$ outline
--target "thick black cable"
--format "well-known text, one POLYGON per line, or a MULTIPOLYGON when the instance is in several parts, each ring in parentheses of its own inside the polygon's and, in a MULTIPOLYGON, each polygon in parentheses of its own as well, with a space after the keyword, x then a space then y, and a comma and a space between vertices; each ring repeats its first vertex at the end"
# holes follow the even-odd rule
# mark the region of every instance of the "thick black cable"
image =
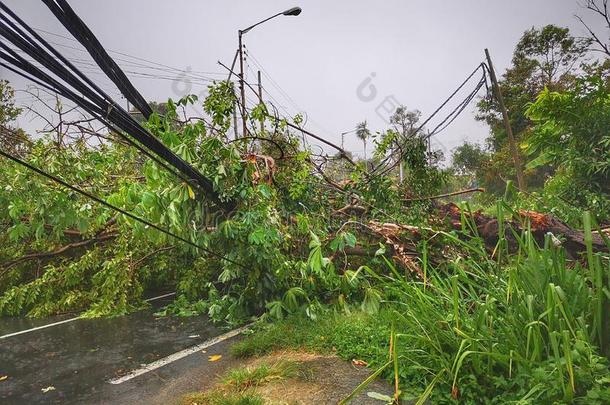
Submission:
MULTIPOLYGON (((164 162, 124 134, 123 131, 112 124, 103 116, 103 112, 94 105, 83 99, 67 88, 31 64, 17 54, 13 52, 12 59, 8 56, 0 53, 0 59, 4 59, 16 66, 20 67, 25 72, 22 72, 3 63, 0 64, 6 67, 17 74, 47 89, 73 101, 81 106, 85 111, 105 125, 128 143, 150 158, 170 173, 184 181, 191 184, 191 180, 173 169, 164 162), (50 86, 32 76, 24 73, 26 72, 36 75, 51 84, 50 86), (79 98, 82 103, 78 103, 74 98, 79 98)), ((0 48, 7 47, 2 43, 0 43, 0 48)), ((9 47, 5 49, 12 51, 9 47)))
POLYGON ((80 189, 64 181, 59 178, 40 169, 0 149, 0 155, 18 164, 71 190, 99 203, 136 221, 146 225, 178 240, 218 258, 238 266, 248 271, 248 267, 225 256, 173 233, 172 232, 134 214, 115 206, 100 198, 86 191, 80 189))
POLYGON ((143 114, 146 119, 150 118, 153 112, 151 108, 140 93, 138 92, 121 69, 105 50, 93 33, 74 11, 66 0, 42 0, 56 17, 64 26, 89 52, 92 57, 98 65, 115 84, 117 87, 134 106, 143 114))
MULTIPOLYGON (((183 174, 187 182, 193 181, 204 191, 206 195, 227 212, 232 210, 235 206, 235 201, 222 201, 214 188, 213 183, 193 167, 174 153, 159 140, 153 136, 138 123, 123 109, 107 97, 102 97, 67 70, 66 65, 62 65, 23 31, 17 27, 13 22, 0 13, 0 34, 63 80, 84 96, 79 96, 24 59, 15 54, 10 48, 4 46, 6 53, 0 53, 0 57, 22 70, 55 87, 61 95, 69 99, 89 111, 94 111, 96 116, 103 117, 106 122, 111 122, 120 128, 163 160, 183 174), (10 59, 6 54, 11 54, 10 59)), ((52 50, 53 54, 59 54, 45 41, 44 46, 52 50)), ((28 27, 22 20, 14 20, 25 27, 28 27)), ((78 72, 74 66, 68 63, 67 66, 78 72)), ((0 2, 2 10, 6 12, 6 7, 0 2)), ((83 73, 77 73, 80 77, 83 73)))

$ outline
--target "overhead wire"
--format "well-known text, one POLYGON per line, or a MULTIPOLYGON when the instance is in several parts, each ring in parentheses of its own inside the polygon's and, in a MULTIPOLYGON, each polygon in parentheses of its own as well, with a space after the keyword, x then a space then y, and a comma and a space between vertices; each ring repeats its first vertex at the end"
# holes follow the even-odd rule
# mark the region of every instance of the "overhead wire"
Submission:
POLYGON ((59 184, 100 204, 132 219, 189 245, 213 256, 238 266, 247 270, 247 266, 228 257, 178 235, 130 212, 116 206, 88 192, 66 182, 58 177, 44 171, 39 168, 32 165, 19 158, 8 153, 0 149, 0 155, 30 170, 59 184))
MULTIPOLYGON (((177 68, 155 61, 136 56, 123 52, 106 48, 109 53, 120 55, 153 65, 159 66, 166 69, 155 68, 145 64, 138 64, 135 62, 119 58, 114 58, 115 60, 119 60, 134 64, 138 66, 145 66, 151 69, 157 69, 166 71, 189 72, 190 74, 215 75, 224 76, 224 74, 220 72, 200 71, 196 70, 190 71, 186 71, 183 69, 177 68)), ((34 30, 65 39, 70 41, 77 42, 75 39, 39 28, 34 28, 34 30)), ((84 52, 86 52, 79 48, 73 47, 69 48, 84 52)), ((54 43, 56 45, 68 47, 66 45, 54 43)), ((52 43, 54 42, 48 41, 52 43)))
POLYGON ((281 95, 295 108, 295 110, 299 112, 303 110, 281 86, 275 81, 264 67, 252 53, 248 49, 248 54, 255 65, 260 69, 263 74, 272 85, 272 86, 276 88, 281 95))
MULTIPOLYGON (((0 58, 13 67, 11 70, 27 78, 36 78, 35 82, 40 84, 75 102, 95 117, 107 124, 111 122, 135 140, 130 142, 138 148, 136 141, 144 145, 138 149, 144 152, 147 148, 177 170, 188 183, 193 182, 203 190, 206 195, 218 205, 229 211, 233 209, 235 203, 231 201, 221 201, 210 180, 168 148, 160 141, 146 130, 127 112, 116 103, 85 75, 22 20, 0 1, 0 35, 35 59, 39 63, 71 87, 71 90, 59 81, 24 59, 8 47, 4 42, 0 42, 0 58), (22 29, 15 24, 21 25, 22 29)), ((105 59, 111 59, 106 53, 99 50, 94 40, 88 44, 100 64, 106 68, 113 67, 113 80, 121 92, 132 101, 139 97, 129 90, 133 88, 124 74, 116 73, 120 69, 116 64, 105 59)), ((60 11, 53 8, 58 5, 48 0, 42 0, 53 9, 64 25, 70 26, 77 35, 82 36, 82 31, 89 32, 83 22, 77 17, 66 20, 65 16, 61 16, 60 11), (70 22, 76 19, 75 27, 71 27, 70 22)), ((64 0, 55 0, 66 8, 70 8, 64 0)))
MULTIPOLYGON (((484 74, 484 64, 480 63, 460 84, 433 112, 426 120, 415 129, 412 135, 416 135, 441 111, 466 85, 475 75, 479 70, 483 70, 483 76, 484 74)), ((388 166, 384 167, 391 156, 386 157, 382 162, 369 173, 370 177, 384 175, 399 165, 404 157, 404 151, 400 150, 398 158, 393 163, 388 166)), ((460 111, 461 113, 467 104, 460 102, 458 105, 458 109, 462 107, 460 111)), ((478 91, 482 85, 480 80, 476 86, 476 91, 478 91)), ((472 93, 468 94, 467 98, 470 103, 472 93)), ((450 118, 446 118, 443 121, 444 124, 450 118)), ((451 117, 454 112, 453 112, 447 117, 451 117)), ((427 139, 429 138, 425 137, 423 138, 427 139)), ((454 117, 451 122, 455 119, 454 117)))
POLYGON ((459 104, 455 108, 451 113, 432 130, 424 139, 427 139, 433 136, 437 135, 449 126, 465 109, 476 96, 481 88, 486 84, 486 79, 484 76, 479 82, 472 92, 459 104))
MULTIPOLYGON (((125 74, 108 54, 94 34, 73 10, 66 0, 41 0, 62 24, 81 44, 88 51, 90 55, 102 70, 115 84, 130 102, 136 108, 143 114, 146 119, 150 118, 153 112, 151 107, 128 79, 125 74)), ((31 34, 35 34, 35 30, 31 30, 31 34)))

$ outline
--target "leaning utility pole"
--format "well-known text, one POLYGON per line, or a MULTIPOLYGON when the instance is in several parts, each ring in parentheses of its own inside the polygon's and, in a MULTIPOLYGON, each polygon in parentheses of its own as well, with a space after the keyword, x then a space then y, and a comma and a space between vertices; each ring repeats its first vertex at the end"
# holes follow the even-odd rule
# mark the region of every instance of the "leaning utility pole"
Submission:
POLYGON ((500 88, 498 84, 497 80, 488 49, 485 49, 485 54, 487 59, 492 86, 497 100, 502 113, 503 119, 509 142, 510 149, 516 172, 518 187, 520 191, 526 191, 526 187, 525 183, 520 159, 515 140, 510 123, 508 113, 506 109, 500 88))

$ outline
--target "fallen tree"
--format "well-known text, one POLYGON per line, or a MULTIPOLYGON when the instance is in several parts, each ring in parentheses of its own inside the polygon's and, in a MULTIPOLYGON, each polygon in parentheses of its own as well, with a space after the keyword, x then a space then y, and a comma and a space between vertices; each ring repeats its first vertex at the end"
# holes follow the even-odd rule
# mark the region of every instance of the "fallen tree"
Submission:
MULTIPOLYGON (((574 229, 556 217, 550 214, 521 210, 518 218, 504 221, 502 225, 504 236, 508 243, 509 250, 516 251, 519 246, 513 232, 519 233, 529 230, 536 241, 542 246, 547 234, 551 234, 555 244, 561 244, 572 257, 577 257, 580 252, 586 251, 585 232, 574 229)), ((471 213, 463 212, 455 203, 448 203, 439 208, 440 217, 455 229, 462 230, 462 217, 464 217, 475 225, 477 233, 485 242, 486 246, 493 249, 497 244, 501 230, 498 219, 485 214, 480 210, 471 213)), ((592 246, 594 251, 608 251, 608 247, 604 241, 604 237, 599 233, 592 233, 592 246)))

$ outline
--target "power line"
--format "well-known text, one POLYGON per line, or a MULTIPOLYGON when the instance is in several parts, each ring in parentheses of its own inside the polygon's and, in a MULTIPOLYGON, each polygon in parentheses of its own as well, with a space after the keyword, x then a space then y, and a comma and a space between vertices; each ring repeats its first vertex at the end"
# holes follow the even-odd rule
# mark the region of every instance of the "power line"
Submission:
MULTIPOLYGON (((416 135, 447 105, 474 76, 479 70, 483 69, 483 75, 485 78, 484 64, 480 63, 466 78, 440 105, 426 120, 415 129, 412 135, 416 135)), ((400 164, 404 156, 404 152, 400 150, 399 158, 394 162, 379 172, 386 163, 390 159, 391 155, 385 158, 374 170, 370 172, 371 177, 372 179, 372 175, 378 176, 386 174, 400 164)), ((461 113, 467 104, 461 102, 458 107, 462 106, 461 113)), ((480 81, 477 85, 476 91, 478 91, 482 85, 480 81)), ((445 118, 442 123, 446 122, 450 118, 445 118)), ((467 99, 472 96, 470 92, 467 99)), ((454 114, 455 110, 447 116, 454 114)), ((454 117, 451 122, 455 119, 454 117)))
MULTIPOLYGON (((328 134, 333 133, 318 122, 309 116, 304 108, 303 108, 291 97, 289 93, 282 88, 277 81, 272 78, 270 74, 252 53, 248 49, 248 54, 252 60, 255 65, 260 69, 262 73, 271 84, 271 85, 277 89, 280 94, 295 110, 299 114, 304 115, 304 120, 303 127, 309 123, 313 124, 320 131, 325 132, 328 134)), ((268 95, 273 98, 268 90, 266 90, 268 95)), ((288 116, 292 116, 289 113, 288 116)))
POLYGON ((130 212, 117 207, 98 197, 88 192, 78 188, 49 173, 46 172, 0 149, 0 155, 35 172, 39 175, 47 178, 69 189, 103 205, 134 220, 157 230, 180 241, 205 252, 211 255, 236 265, 244 269, 248 269, 245 265, 231 259, 221 254, 193 242, 157 225, 130 212))
POLYGON ((481 88, 486 84, 486 79, 484 76, 479 82, 475 88, 460 104, 458 104, 454 110, 426 136, 426 140, 427 139, 433 136, 437 135, 449 126, 465 109, 476 96, 481 88))
MULTIPOLYGON (((108 54, 95 35, 78 15, 73 10, 66 0, 42 0, 56 18, 87 51, 100 68, 117 87, 129 102, 148 119, 153 113, 152 109, 141 94, 132 84, 117 64, 108 54)), ((31 36, 35 38, 50 49, 40 35, 16 16, 10 9, 5 9, 9 15, 29 32, 31 36)), ((94 88, 96 88, 95 84, 90 81, 82 74, 70 66, 84 81, 94 88)), ((67 64, 68 62, 61 54, 51 49, 57 58, 67 64)), ((10 21, 7 21, 11 26, 10 21)))
MULTIPOLYGON (((74 64, 79 66, 80 70, 85 73, 99 75, 106 77, 104 72, 100 70, 96 64, 77 58, 66 57, 66 59, 74 64)), ((154 74, 131 70, 125 70, 123 71, 132 78, 137 78, 153 80, 165 80, 174 82, 180 80, 176 77, 166 76, 158 74, 154 74)), ((212 79, 206 79, 195 77, 192 78, 187 75, 190 85, 206 87, 215 80, 212 79)), ((102 87, 110 93, 117 94, 115 89, 108 91, 108 85, 101 86, 99 83, 98 86, 102 87)), ((11 49, 19 53, 28 54, 19 49, 10 47, 11 49)), ((30 62, 37 62, 33 59, 24 57, 24 59, 30 62)), ((121 97, 124 97, 120 94, 121 97)))
MULTIPOLYGON (((176 154, 137 122, 127 111, 120 106, 26 23, 0 1, 0 33, 8 42, 24 51, 50 72, 44 71, 26 60, 10 48, 4 41, 0 43, 0 58, 7 62, 1 64, 14 72, 73 101, 94 117, 113 129, 120 128, 116 132, 132 145, 168 169, 161 160, 173 167, 184 181, 195 184, 213 201, 226 212, 231 211, 236 205, 235 200, 223 201, 210 180, 197 169, 176 154), (153 157, 152 152, 159 158, 153 157)), ((87 49, 96 62, 121 91, 130 102, 143 112, 152 111, 125 75, 99 43, 85 24, 73 11, 65 0, 43 0, 65 27, 69 29, 87 49)))
MULTIPOLYGON (((152 66, 145 64, 131 61, 120 58, 113 58, 117 60, 132 64, 135 66, 145 67, 149 69, 159 70, 168 72, 178 72, 195 77, 202 78, 202 75, 215 75, 224 76, 224 74, 219 72, 199 71, 195 70, 189 71, 157 62, 116 50, 108 49, 108 52, 151 64, 156 66, 152 66)), ((74 42, 78 42, 75 39, 62 35, 38 28, 34 28, 34 30, 58 37, 74 42)), ((55 42, 49 41, 49 43, 86 53, 83 49, 55 42)))
POLYGON ((296 111, 304 111, 290 96, 271 76, 253 54, 248 50, 248 56, 250 56, 255 65, 261 70, 263 74, 288 102, 292 104, 296 111))

